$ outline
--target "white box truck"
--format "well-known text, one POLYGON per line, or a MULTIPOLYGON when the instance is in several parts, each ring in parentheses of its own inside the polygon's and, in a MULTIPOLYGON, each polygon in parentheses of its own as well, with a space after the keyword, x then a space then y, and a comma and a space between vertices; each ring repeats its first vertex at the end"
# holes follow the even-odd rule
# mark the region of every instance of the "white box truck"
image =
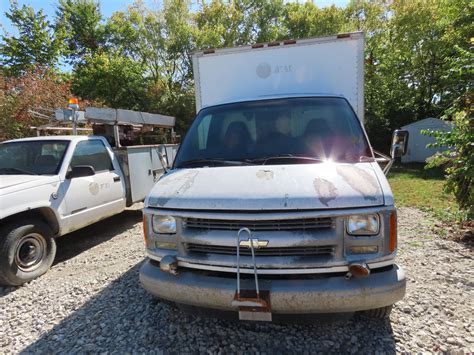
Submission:
MULTIPOLYGON (((272 314, 299 313, 365 312, 372 316, 384 318, 388 316, 392 305, 404 296, 406 283, 403 269, 395 263, 397 243, 397 215, 392 193, 386 178, 375 157, 364 129, 364 37, 362 32, 321 38, 278 42, 195 53, 193 60, 198 114, 181 145, 171 170, 160 179, 145 201, 144 220, 147 259, 140 271, 140 279, 144 288, 155 296, 186 305, 236 312, 242 320, 272 320, 272 314)), ((393 149, 393 156, 403 155, 405 135, 398 131, 393 149)))
MULTIPOLYGON (((171 162, 178 145, 171 144, 159 145, 119 146, 112 148, 105 137, 101 136, 44 136, 12 140, 0 143, 0 284, 14 286, 23 284, 45 273, 54 261, 56 250, 56 238, 123 211, 126 206, 142 201, 166 168, 162 166, 160 155, 167 155, 171 162)), ((116 134, 120 124, 141 123, 170 128, 174 127, 174 117, 154 115, 134 121, 132 115, 124 110, 93 109, 88 118, 96 122, 112 124, 116 134), (107 116, 112 111, 116 114, 107 116)), ((119 142, 121 137, 117 134, 115 141, 119 142)))

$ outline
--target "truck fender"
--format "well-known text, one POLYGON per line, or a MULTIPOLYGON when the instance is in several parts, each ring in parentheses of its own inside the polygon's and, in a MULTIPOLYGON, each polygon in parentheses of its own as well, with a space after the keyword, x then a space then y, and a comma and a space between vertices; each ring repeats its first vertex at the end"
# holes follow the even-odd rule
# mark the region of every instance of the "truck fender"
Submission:
POLYGON ((31 209, 13 214, 4 218, 0 221, 0 225, 4 226, 12 222, 20 220, 33 219, 38 219, 42 221, 48 225, 51 229, 56 237, 60 236, 60 226, 58 217, 53 209, 49 207, 36 207, 38 208, 31 209))

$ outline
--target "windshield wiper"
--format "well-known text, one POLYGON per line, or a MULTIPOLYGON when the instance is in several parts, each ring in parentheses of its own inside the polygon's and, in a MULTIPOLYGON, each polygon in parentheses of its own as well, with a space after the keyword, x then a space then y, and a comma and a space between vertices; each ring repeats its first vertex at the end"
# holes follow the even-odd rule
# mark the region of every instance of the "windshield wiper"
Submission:
POLYGON ((9 168, 0 168, 0 172, 8 173, 9 172, 13 174, 17 173, 24 175, 22 174, 31 175, 38 175, 37 173, 21 169, 17 168, 7 167, 9 168))
POLYGON ((214 164, 226 166, 233 166, 248 165, 249 163, 248 161, 244 160, 235 160, 213 159, 209 159, 203 158, 205 159, 197 159, 186 161, 180 164, 177 168, 189 167, 191 165, 200 165, 205 166, 205 164, 214 164))
POLYGON ((283 160, 288 159, 303 160, 307 160, 317 162, 324 162, 324 160, 320 158, 300 155, 286 154, 281 154, 279 155, 271 156, 253 159, 250 161, 254 162, 258 161, 262 161, 261 165, 266 165, 267 162, 273 160, 283 160))

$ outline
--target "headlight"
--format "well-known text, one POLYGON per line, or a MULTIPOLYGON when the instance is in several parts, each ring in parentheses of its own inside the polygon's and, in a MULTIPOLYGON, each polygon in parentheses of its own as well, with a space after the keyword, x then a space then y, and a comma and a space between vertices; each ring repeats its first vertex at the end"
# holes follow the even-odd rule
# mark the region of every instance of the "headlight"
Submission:
POLYGON ((347 217, 346 229, 347 233, 351 235, 373 235, 378 234, 379 230, 379 218, 377 214, 370 214, 368 215, 355 215, 347 217))
POLYGON ((175 218, 171 216, 153 215, 152 220, 153 231, 156 233, 171 234, 176 233, 176 222, 175 218))

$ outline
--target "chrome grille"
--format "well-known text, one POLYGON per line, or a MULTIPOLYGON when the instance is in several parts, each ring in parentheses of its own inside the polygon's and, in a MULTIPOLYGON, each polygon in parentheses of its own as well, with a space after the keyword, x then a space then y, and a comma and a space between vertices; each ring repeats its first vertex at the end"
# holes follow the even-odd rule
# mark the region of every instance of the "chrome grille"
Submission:
MULTIPOLYGON (((335 251, 335 246, 310 246, 306 247, 267 247, 259 249, 255 249, 255 256, 332 256, 335 251)), ((213 254, 236 255, 236 247, 228 246, 208 245, 188 243, 185 246, 188 252, 204 254, 213 254)), ((247 256, 251 256, 251 249, 240 247, 240 255, 247 256)))
POLYGON ((210 219, 186 218, 184 221, 185 228, 193 229, 216 230, 233 230, 238 231, 241 227, 246 227, 253 231, 304 231, 325 229, 333 227, 333 219, 329 217, 325 218, 313 218, 299 219, 277 220, 258 220, 254 221, 242 220, 224 220, 210 219))

